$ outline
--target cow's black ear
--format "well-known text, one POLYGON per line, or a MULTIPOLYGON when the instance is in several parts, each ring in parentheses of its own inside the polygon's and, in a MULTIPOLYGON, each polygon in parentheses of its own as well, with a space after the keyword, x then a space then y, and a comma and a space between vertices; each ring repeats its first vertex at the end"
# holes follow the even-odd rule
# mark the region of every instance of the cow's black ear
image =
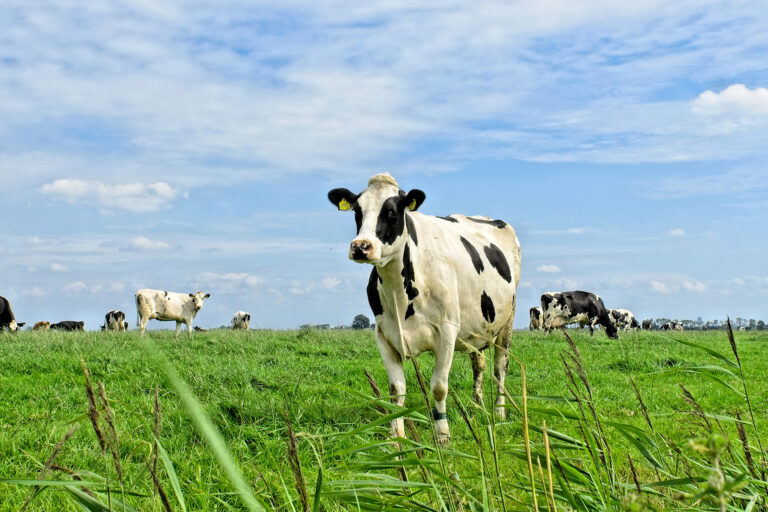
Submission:
POLYGON ((426 197, 424 192, 418 189, 412 189, 406 194, 405 199, 407 207, 410 211, 416 211, 423 202, 426 197))
POLYGON ((345 188, 336 188, 328 192, 328 199, 341 211, 351 210, 353 205, 356 201, 358 196, 345 188))
POLYGON ((210 293, 206 293, 204 296, 205 300, 206 299, 210 297, 210 293))
POLYGON ((189 294, 188 293, 189 297, 194 297, 194 294, 190 293, 189 294))

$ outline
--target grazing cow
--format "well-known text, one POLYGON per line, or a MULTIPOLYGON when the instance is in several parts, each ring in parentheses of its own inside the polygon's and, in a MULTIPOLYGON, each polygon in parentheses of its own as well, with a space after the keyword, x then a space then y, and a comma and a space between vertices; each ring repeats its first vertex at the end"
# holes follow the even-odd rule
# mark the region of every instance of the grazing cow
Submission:
POLYGON ((609 309, 609 316, 611 320, 617 328, 622 328, 626 332, 629 328, 636 330, 639 326, 632 312, 625 309, 609 309))
POLYGON ((194 331, 199 332, 206 332, 209 330, 200 327, 198 326, 194 326, 194 331))
POLYGON ((121 311, 111 310, 105 316, 105 323, 102 327, 102 330, 121 331, 125 331, 127 323, 125 320, 125 313, 121 311))
POLYGON ((50 325, 50 330, 75 331, 85 331, 83 321, 62 321, 50 325))
POLYGON ((188 335, 192 332, 192 321, 203 306, 205 299, 209 298, 211 294, 200 291, 193 293, 179 293, 148 289, 141 289, 135 293, 137 312, 137 324, 143 337, 148 321, 153 318, 162 321, 176 321, 176 327, 175 334, 178 338, 182 323, 186 324, 188 335))
POLYGON ((34 324, 32 328, 33 331, 44 330, 49 330, 51 323, 47 321, 39 321, 34 324))
POLYGON ((642 330, 652 330, 653 326, 652 321, 649 319, 647 319, 642 321, 642 330))
MULTIPOLYGON (((328 192, 328 199, 341 210, 351 210, 354 214, 357 234, 351 243, 348 257, 356 262, 373 265, 367 288, 368 301, 375 318, 375 339, 388 375, 390 394, 394 403, 402 406, 405 400, 406 384, 402 362, 408 357, 414 358, 426 351, 434 352, 435 362, 430 384, 435 403, 433 414, 438 442, 444 443, 450 440, 446 411, 449 372, 455 350, 470 354, 474 378, 473 399, 482 400, 482 379, 485 362, 484 349, 494 345, 494 363, 499 392, 496 401, 496 413, 505 416, 503 388, 508 364, 508 349, 516 303, 516 293, 520 272, 520 246, 514 230, 506 222, 485 217, 456 215, 436 217, 415 212, 425 199, 425 193, 417 189, 404 192, 389 174, 378 174, 371 178, 366 189, 357 194, 341 187, 328 192)), ((392 421, 392 436, 404 438, 404 421, 399 418, 392 421)))
POLYGON ((529 330, 541 330, 543 326, 543 317, 541 307, 531 307, 529 311, 530 319, 529 330))
POLYGON ((16 332, 21 327, 25 325, 25 323, 17 323, 9 302, 6 298, 0 296, 0 332, 6 328, 12 332, 16 332))
POLYGON ((670 330, 683 331, 683 326, 681 323, 674 321, 668 321, 661 325, 660 329, 663 330, 670 330))
POLYGON ((544 320, 543 324, 548 333, 555 328, 561 328, 568 324, 577 323, 588 326, 592 336, 594 332, 594 326, 598 324, 603 326, 608 337, 614 339, 618 338, 618 331, 612 322, 601 298, 593 293, 581 291, 570 291, 566 292, 549 292, 541 295, 541 306, 544 320))
POLYGON ((251 317, 249 313, 242 311, 237 311, 234 315, 231 321, 231 328, 234 330, 248 330, 251 317))

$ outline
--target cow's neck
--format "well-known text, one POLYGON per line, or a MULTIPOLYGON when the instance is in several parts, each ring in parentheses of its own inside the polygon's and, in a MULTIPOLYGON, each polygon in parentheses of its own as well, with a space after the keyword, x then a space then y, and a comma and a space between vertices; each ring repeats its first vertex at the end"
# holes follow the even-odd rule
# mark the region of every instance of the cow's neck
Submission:
MULTIPOLYGON (((407 234, 404 234, 406 241, 401 251, 387 263, 376 267, 383 284, 383 290, 386 290, 386 296, 381 299, 391 305, 395 302, 401 318, 404 313, 410 300, 406 292, 406 278, 403 274, 407 274, 405 256, 407 253, 410 264, 411 274, 417 265, 418 254, 414 249, 407 238, 407 234)), ((410 281, 411 285, 414 281, 410 281)))

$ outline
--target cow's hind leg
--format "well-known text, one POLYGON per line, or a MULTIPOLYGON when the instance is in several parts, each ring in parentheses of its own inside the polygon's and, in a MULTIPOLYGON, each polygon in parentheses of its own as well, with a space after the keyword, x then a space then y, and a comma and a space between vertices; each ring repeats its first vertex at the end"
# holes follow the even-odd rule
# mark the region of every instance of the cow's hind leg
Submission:
POLYGON ((505 379, 507 374, 509 362, 509 348, 512 329, 511 318, 508 324, 496 338, 494 346, 494 373, 497 383, 496 414, 501 419, 506 418, 505 397, 506 390, 505 387, 505 379))
POLYGON ((482 387, 483 383, 483 376, 486 365, 486 361, 484 353, 479 351, 474 351, 470 353, 470 357, 472 365, 474 383, 473 381, 473 400, 478 404, 482 404, 483 395, 483 391, 482 387))
MULTIPOLYGON (((389 390, 391 402, 401 407, 404 406, 405 401, 406 385, 402 360, 399 353, 392 348, 380 332, 377 326, 376 333, 376 339, 378 348, 387 373, 389 384, 389 390)), ((395 418, 391 423, 391 436, 394 438, 405 438, 404 422, 403 417, 395 418)))
POLYGON ((457 332, 451 329, 445 328, 447 332, 441 333, 441 343, 435 352, 435 364, 430 383, 435 405, 433 413, 437 443, 444 444, 450 441, 450 434, 446 411, 446 400, 448 392, 448 377, 452 362, 456 340, 457 332))

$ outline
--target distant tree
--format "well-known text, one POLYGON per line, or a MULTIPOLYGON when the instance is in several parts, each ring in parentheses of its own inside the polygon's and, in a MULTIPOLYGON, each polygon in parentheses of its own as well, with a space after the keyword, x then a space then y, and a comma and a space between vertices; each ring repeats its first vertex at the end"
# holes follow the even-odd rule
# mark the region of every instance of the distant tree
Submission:
POLYGON ((748 322, 748 329, 751 330, 755 330, 756 328, 757 323, 755 319, 750 318, 748 322))
POLYGON ((354 318, 351 325, 352 329, 359 330, 368 329, 370 326, 370 321, 367 316, 361 314, 357 314, 354 318))
POLYGON ((759 320, 757 323, 757 330, 765 330, 765 323, 763 320, 759 320))

